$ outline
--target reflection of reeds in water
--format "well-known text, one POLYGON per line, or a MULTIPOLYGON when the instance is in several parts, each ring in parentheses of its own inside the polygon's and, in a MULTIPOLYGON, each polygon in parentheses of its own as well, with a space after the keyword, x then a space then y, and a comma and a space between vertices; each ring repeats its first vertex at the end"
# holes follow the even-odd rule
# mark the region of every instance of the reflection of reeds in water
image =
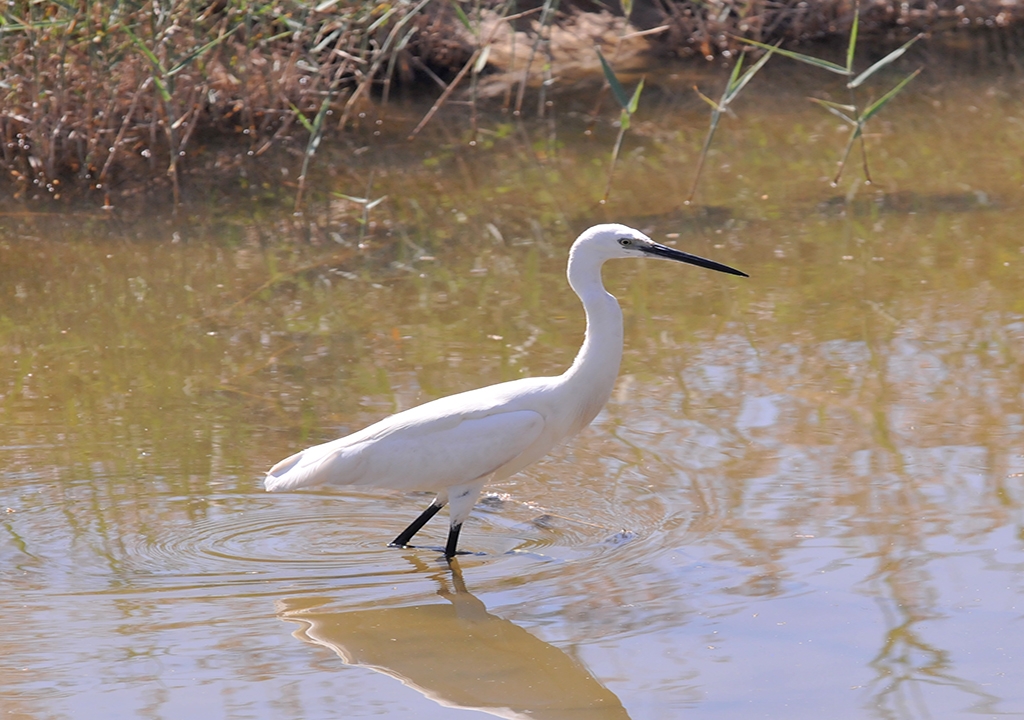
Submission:
POLYGON ((457 570, 452 570, 452 590, 440 576, 438 594, 450 604, 435 603, 393 608, 347 611, 325 610, 323 598, 288 598, 278 602, 281 618, 302 623, 304 627, 295 633, 300 639, 332 649, 348 664, 366 667, 394 678, 442 706, 478 710, 503 718, 612 720, 629 717, 617 697, 590 674, 578 661, 508 620, 490 614, 479 599, 467 591, 457 570))
MULTIPOLYGON (((979 180, 993 165, 958 176, 993 195, 902 192, 818 204, 820 193, 786 207, 784 219, 750 221, 742 204, 708 215, 707 242, 673 216, 648 218, 662 233, 683 228, 682 247, 719 241, 758 271, 760 287, 730 294, 698 279, 678 287, 654 265, 630 270, 626 370, 631 375, 594 429, 578 439, 568 476, 543 468, 506 488, 516 499, 539 496, 552 512, 638 531, 639 538, 595 562, 528 566, 543 578, 514 597, 551 599, 572 634, 562 649, 609 635, 676 627, 719 599, 779 598, 810 577, 831 578, 833 594, 809 593, 824 622, 847 623, 832 601, 838 584, 885 614, 865 626, 853 647, 878 677, 864 692, 883 715, 895 717, 916 697, 954 698, 979 689, 955 677, 985 678, 985 691, 1017 698, 1011 645, 995 643, 1014 628, 1010 601, 1018 596, 1024 434, 1020 418, 1024 366, 1019 221, 1009 194, 979 180), (975 659, 985 644, 1011 679, 992 686, 975 659), (708 555, 729 571, 719 581, 697 567, 708 555)), ((510 243, 484 242, 426 203, 425 214, 445 241, 425 245, 437 257, 395 280, 388 253, 364 257, 329 240, 309 245, 284 221, 261 217, 242 227, 209 219, 173 244, 167 225, 118 226, 103 220, 6 217, 2 403, 6 418, 10 526, 55 544, 25 547, 79 575, 110 558, 115 580, 170 564, 159 552, 170 533, 187 541, 169 548, 196 570, 247 569, 225 554, 220 538, 249 539, 263 549, 263 534, 239 535, 209 509, 219 503, 239 512, 263 501, 255 475, 300 438, 327 437, 423 399, 514 376, 521 368, 544 373, 571 359, 583 327, 575 297, 559 292, 564 266, 552 257, 565 236, 545 227, 551 245, 513 246, 515 215, 489 201, 461 196, 460 210, 495 221, 510 243), (193 551, 218 550, 216 563, 193 551)), ((310 564, 318 582, 344 560, 350 531, 384 519, 332 498, 332 533, 310 564)), ((985 151, 957 140, 971 134, 1003 148, 1015 137, 940 114, 931 126, 951 165, 985 151)), ((379 175, 373 196, 405 197, 424 186, 414 173, 379 175)), ((544 537, 575 548, 606 536, 556 524, 544 537)), ((279 557, 301 554, 300 521, 278 539, 279 557)), ((636 672, 612 686, 632 709, 639 680, 636 672)), ((778 656, 756 655, 748 668, 773 670, 778 656)), ((982 117, 1007 100, 981 97, 982 117)), ((753 642, 733 647, 736 668, 753 642)))

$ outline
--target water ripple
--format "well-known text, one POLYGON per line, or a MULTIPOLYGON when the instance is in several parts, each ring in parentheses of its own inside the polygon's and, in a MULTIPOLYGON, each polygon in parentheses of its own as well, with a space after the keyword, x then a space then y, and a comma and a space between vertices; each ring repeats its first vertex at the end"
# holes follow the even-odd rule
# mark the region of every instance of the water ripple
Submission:
MULTIPOLYGON (((150 511, 162 519, 159 533, 121 531, 118 541, 107 548, 110 564, 117 569, 110 591, 195 591, 229 585, 236 594, 242 585, 253 584, 249 592, 259 593, 267 582, 294 590, 338 585, 399 587, 414 564, 445 565, 440 553, 447 533, 447 518, 442 515, 419 534, 416 549, 397 550, 386 545, 430 500, 426 497, 327 490, 287 495, 228 494, 206 497, 199 509, 180 497, 156 499, 150 511)), ((666 522, 667 509, 643 490, 619 487, 616 502, 586 496, 583 507, 573 503, 581 493, 565 494, 566 488, 548 486, 545 507, 523 498, 541 497, 528 480, 525 487, 513 486, 510 493, 494 493, 484 497, 463 532, 463 547, 472 553, 461 559, 462 564, 491 564, 502 558, 524 565, 517 572, 536 577, 545 573, 544 567, 591 561, 606 556, 627 565, 647 557, 656 550, 666 522)))

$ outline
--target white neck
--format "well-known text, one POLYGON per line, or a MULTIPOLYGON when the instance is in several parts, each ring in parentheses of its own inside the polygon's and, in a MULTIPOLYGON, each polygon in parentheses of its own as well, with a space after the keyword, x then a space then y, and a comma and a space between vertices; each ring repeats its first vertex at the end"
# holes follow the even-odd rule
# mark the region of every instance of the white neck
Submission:
POLYGON ((623 332, 622 312, 616 299, 604 289, 601 279, 601 267, 605 259, 583 258, 571 253, 567 272, 569 283, 583 303, 587 322, 584 342, 571 366, 563 375, 566 385, 582 389, 577 396, 587 398, 586 407, 580 409, 581 427, 590 422, 610 396, 619 371, 622 356, 623 332))

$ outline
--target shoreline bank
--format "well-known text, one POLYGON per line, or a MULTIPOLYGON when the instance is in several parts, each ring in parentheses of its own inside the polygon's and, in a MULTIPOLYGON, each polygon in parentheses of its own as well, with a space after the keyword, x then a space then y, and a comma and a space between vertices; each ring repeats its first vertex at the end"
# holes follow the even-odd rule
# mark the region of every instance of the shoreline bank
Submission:
MULTIPOLYGON (((637 73, 666 60, 694 67, 729 66, 744 37, 789 48, 813 46, 828 54, 844 51, 856 6, 849 2, 793 2, 768 8, 751 4, 638 3, 628 6, 630 21, 580 2, 550 14, 547 5, 521 6, 493 3, 478 12, 434 0, 399 6, 371 5, 343 8, 330 0, 313 7, 298 2, 269 4, 230 0, 175 0, 160 14, 148 6, 119 16, 107 1, 77 7, 25 3, 0 37, 0 62, 6 90, 0 103, 4 194, 21 201, 80 199, 107 206, 115 197, 159 193, 178 205, 191 172, 237 177, 242 163, 284 150, 295 155, 298 194, 322 137, 348 133, 400 93, 429 99, 440 107, 459 99, 468 114, 487 108, 519 113, 527 97, 552 95, 587 80, 598 94, 603 79, 594 46, 610 57, 617 73, 637 73), (201 148, 222 147, 218 155, 194 161, 201 148)), ((860 5, 858 48, 862 53, 885 53, 922 31, 930 37, 916 46, 917 53, 981 55, 1014 71, 1024 50, 1024 9, 992 2, 909 4, 874 2, 860 5)))

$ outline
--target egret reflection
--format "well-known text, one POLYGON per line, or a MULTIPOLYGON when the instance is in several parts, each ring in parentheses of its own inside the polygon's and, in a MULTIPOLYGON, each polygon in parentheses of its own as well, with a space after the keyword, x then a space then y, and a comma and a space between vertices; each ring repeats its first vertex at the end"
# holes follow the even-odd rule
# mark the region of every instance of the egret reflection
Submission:
POLYGON ((585 667, 557 647, 542 640, 512 622, 489 613, 483 602, 467 590, 458 571, 451 573, 452 587, 448 586, 443 575, 436 578, 440 586, 437 594, 449 602, 403 607, 335 612, 325 607, 325 598, 291 598, 278 601, 279 616, 304 625, 294 636, 335 651, 346 664, 366 667, 394 678, 444 707, 479 710, 501 718, 616 720, 629 718, 618 697, 591 675, 585 667))

